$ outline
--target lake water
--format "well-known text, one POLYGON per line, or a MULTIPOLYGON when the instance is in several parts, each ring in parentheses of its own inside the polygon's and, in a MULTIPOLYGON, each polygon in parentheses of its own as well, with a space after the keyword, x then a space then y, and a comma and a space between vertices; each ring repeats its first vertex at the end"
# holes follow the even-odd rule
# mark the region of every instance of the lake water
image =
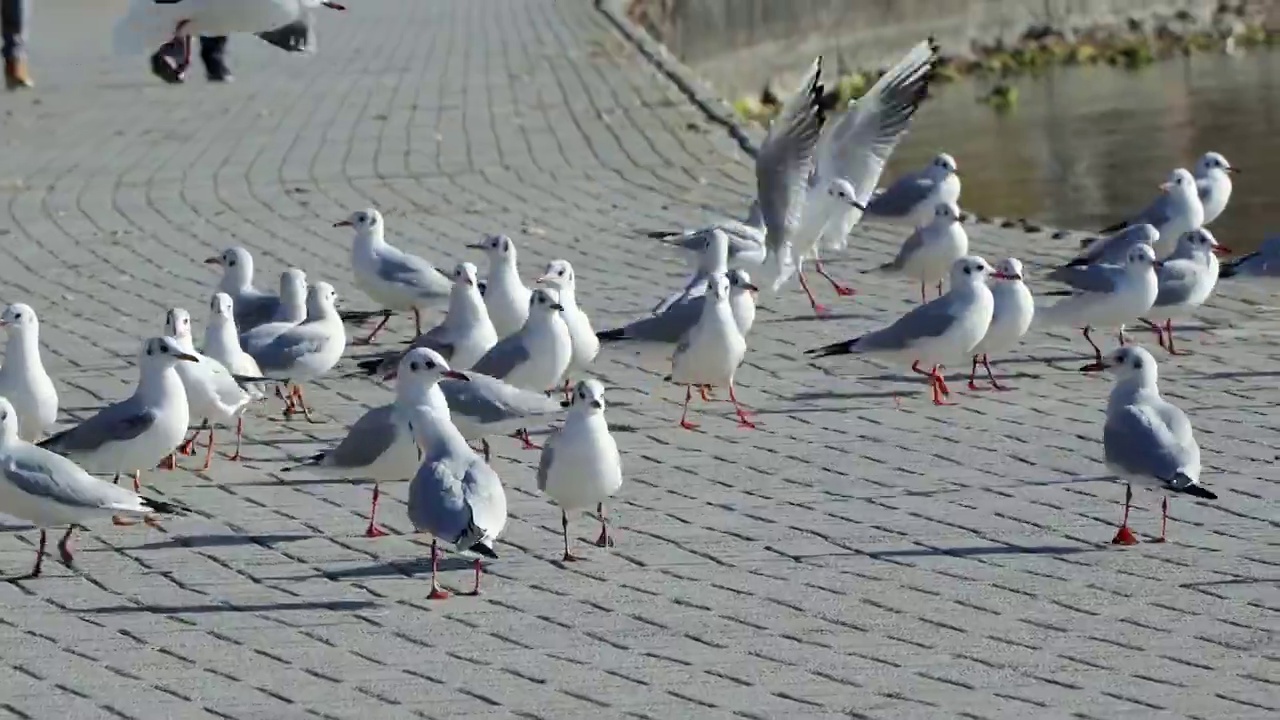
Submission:
POLYGON ((980 79, 940 86, 918 116, 911 133, 895 155, 892 169, 920 166, 942 149, 956 157, 963 181, 962 207, 981 216, 1028 219, 1056 227, 1098 229, 1145 206, 1175 166, 1191 167, 1204 151, 1219 151, 1239 170, 1228 209, 1211 227, 1219 241, 1237 251, 1252 249, 1266 237, 1280 232, 1280 52, 1258 50, 1238 57, 1206 55, 1160 63, 1134 72, 1099 66, 1060 68, 1040 76, 1013 80, 1020 96, 1015 110, 1003 115, 975 100, 989 90, 991 82, 980 79))

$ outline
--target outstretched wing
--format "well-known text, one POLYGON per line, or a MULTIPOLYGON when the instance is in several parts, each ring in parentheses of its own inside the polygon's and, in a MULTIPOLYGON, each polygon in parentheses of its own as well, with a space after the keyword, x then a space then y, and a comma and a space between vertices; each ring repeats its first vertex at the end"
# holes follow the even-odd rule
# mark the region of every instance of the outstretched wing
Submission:
POLYGON ((777 251, 789 240, 788 233, 800 222, 808 180, 813 169, 815 152, 825 115, 821 102, 824 87, 820 84, 821 60, 819 56, 811 65, 798 92, 787 101, 773 123, 756 159, 757 193, 766 230, 766 239, 771 253, 777 251))

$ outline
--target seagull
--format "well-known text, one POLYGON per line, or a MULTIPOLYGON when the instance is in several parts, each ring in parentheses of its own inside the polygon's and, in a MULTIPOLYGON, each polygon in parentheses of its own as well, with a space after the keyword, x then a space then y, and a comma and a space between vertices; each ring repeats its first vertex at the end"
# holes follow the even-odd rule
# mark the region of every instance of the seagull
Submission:
POLYGON ((335 307, 337 295, 332 285, 322 281, 312 285, 307 297, 307 320, 282 332, 269 342, 257 348, 246 348, 265 373, 287 377, 292 386, 286 399, 285 417, 301 412, 310 421, 314 422, 303 397, 300 383, 319 378, 332 369, 342 357, 347 341, 344 327, 335 307))
POLYGON ((422 464, 410 484, 408 496, 408 516, 416 531, 429 533, 432 537, 432 587, 428 599, 443 599, 449 596, 437 583, 438 552, 437 538, 454 544, 457 550, 474 556, 475 586, 469 595, 479 595, 481 557, 497 558, 493 545, 507 523, 507 500, 499 476, 468 445, 446 413, 425 405, 413 409, 409 423, 422 454, 422 464))
MULTIPOLYGON (((419 348, 411 351, 428 370, 435 369, 444 377, 437 382, 428 375, 422 373, 407 381, 432 382, 420 389, 427 401, 416 404, 427 404, 439 410, 447 410, 454 424, 467 440, 480 440, 486 462, 490 459, 490 448, 486 437, 516 432, 527 425, 529 420, 549 420, 564 412, 565 403, 551 399, 546 394, 518 388, 498 379, 474 372, 447 374, 451 369, 447 360, 430 348, 419 348)), ((383 379, 390 380, 398 377, 401 368, 393 368, 383 379)), ((529 447, 527 432, 522 438, 529 447)))
POLYGON ((927 224, 916 228, 903 244, 895 259, 879 267, 882 272, 899 273, 920 281, 921 303, 926 302, 926 286, 936 284, 938 295, 942 295, 943 282, 957 260, 968 255, 969 239, 964 227, 959 207, 953 203, 940 203, 935 207, 933 219, 927 224))
POLYGON ((865 217, 875 220, 904 223, 918 227, 932 221, 938 203, 958 204, 961 191, 961 184, 955 159, 947 153, 939 153, 924 169, 900 178, 887 188, 875 194, 867 204, 865 217))
POLYGON ((477 269, 469 261, 457 264, 453 273, 453 284, 446 316, 440 324, 415 338, 405 350, 381 353, 361 360, 357 365, 366 375, 385 374, 396 367, 401 357, 410 349, 421 347, 431 348, 446 358, 454 369, 467 370, 496 344, 498 338, 478 288, 477 269))
POLYGON ((1190 314, 1207 300, 1215 288, 1220 272, 1217 254, 1230 251, 1219 244, 1211 232, 1203 227, 1183 235, 1175 252, 1163 262, 1156 274, 1158 286, 1157 296, 1152 308, 1141 320, 1146 324, 1156 330, 1159 345, 1173 355, 1188 354, 1174 349, 1172 319, 1190 314), (1158 324, 1163 319, 1163 330, 1158 324))
POLYGON ((308 313, 307 304, 308 287, 305 273, 297 268, 289 268, 280 275, 280 293, 272 309, 272 313, 268 321, 246 329, 237 322, 240 331, 239 342, 242 348, 251 355, 272 342, 282 333, 307 320, 308 313))
MULTIPOLYGON (((1232 193, 1233 185, 1230 175, 1239 173, 1238 169, 1231 166, 1222 154, 1215 152, 1207 152, 1198 160, 1193 172, 1196 190, 1203 208, 1203 225, 1210 225, 1225 209, 1232 193)), ((1116 223, 1101 231, 1105 233, 1115 232, 1125 227, 1140 223, 1159 225, 1167 218, 1168 206, 1164 204, 1163 196, 1133 217, 1116 223)))
POLYGON ((177 69, 180 77, 189 65, 191 58, 191 36, 221 36, 236 33, 256 34, 273 30, 309 16, 314 9, 321 7, 342 11, 346 7, 331 0, 133 0, 126 13, 114 26, 113 47, 115 54, 128 55, 150 51, 169 42, 179 43, 182 48, 182 61, 177 69))
POLYGON ((943 398, 951 394, 939 370, 947 362, 972 357, 974 349, 986 335, 993 317, 994 301, 992 292, 986 283, 987 278, 1005 279, 1004 274, 995 271, 982 257, 970 256, 955 261, 951 272, 949 292, 914 308, 890 325, 852 339, 810 350, 805 353, 816 358, 849 354, 879 355, 899 361, 911 361, 912 372, 929 377, 934 405, 949 405, 943 398), (931 367, 928 371, 921 368, 922 364, 931 367))
POLYGON ((603 385, 593 378, 577 383, 568 415, 562 428, 545 442, 536 476, 538 489, 556 502, 562 509, 562 525, 564 537, 564 562, 579 560, 570 550, 568 511, 589 508, 594 504, 601 523, 601 531, 596 543, 598 547, 610 547, 614 544, 608 534, 603 502, 618 492, 622 483, 621 457, 604 415, 605 406, 603 385))
POLYGON ((669 381, 686 386, 686 396, 679 425, 686 429, 694 429, 698 426, 688 421, 687 414, 693 388, 722 387, 727 386, 738 417, 740 427, 755 428, 737 399, 734 384, 734 377, 745 356, 747 346, 745 338, 740 331, 729 306, 729 279, 724 275, 714 275, 709 279, 702 313, 698 321, 678 344, 672 357, 672 370, 669 381))
POLYGON ((275 317, 280 300, 278 296, 263 291, 254 286, 254 261, 250 252, 242 247, 232 247, 224 250, 221 254, 205 259, 204 263, 223 268, 223 275, 216 290, 226 294, 232 299, 237 327, 244 331, 269 322, 275 317))
POLYGON ((1240 257, 1224 264, 1220 268, 1219 279, 1224 279, 1237 277, 1246 278, 1263 278, 1280 277, 1280 234, 1266 239, 1257 251, 1240 257))
POLYGON ((860 221, 891 155, 907 132, 912 119, 926 97, 939 49, 931 38, 917 44, 897 64, 878 79, 868 92, 848 104, 846 111, 823 132, 817 148, 814 172, 810 177, 802 227, 796 247, 801 261, 796 268, 808 293, 800 264, 806 259, 815 259, 815 268, 841 296, 853 295, 853 290, 838 283, 825 271, 818 250, 845 250, 849 232, 860 221))
POLYGON ((672 293, 659 302, 650 312, 654 314, 661 314, 673 305, 689 299, 703 292, 709 277, 719 274, 725 274, 728 270, 728 260, 730 245, 729 234, 718 228, 712 228, 706 235, 703 245, 697 255, 697 263, 694 271, 686 282, 683 288, 672 293))
POLYGON ((1156 271, 1162 264, 1155 259, 1154 251, 1146 245, 1135 245, 1130 250, 1124 265, 1093 265, 1082 268, 1072 278, 1072 290, 1048 292, 1047 296, 1067 296, 1054 305, 1037 311, 1037 318, 1047 325, 1072 325, 1081 328, 1084 337, 1093 349, 1097 358, 1102 358, 1102 352, 1089 335, 1093 327, 1119 327, 1119 344, 1125 344, 1124 325, 1141 317, 1150 311, 1157 297, 1158 287, 1156 271))
MULTIPOLYGON (((1125 507, 1122 522, 1113 540, 1113 544, 1131 545, 1140 542, 1128 526, 1129 511, 1132 500, 1132 484, 1148 485, 1172 493, 1180 493, 1216 501, 1216 494, 1200 485, 1200 451, 1187 416, 1181 409, 1163 399, 1158 389, 1156 362, 1149 352, 1139 346, 1120 347, 1102 359, 1081 368, 1084 372, 1111 371, 1116 377, 1116 384, 1109 397, 1103 434, 1106 467, 1126 483, 1125 507)), ((1165 542, 1168 516, 1168 494, 1162 501, 1161 535, 1153 542, 1165 542)))
POLYGON ((564 307, 560 304, 556 291, 548 288, 541 288, 531 293, 528 320, 518 332, 501 340, 472 366, 472 371, 502 380, 514 386, 533 391, 544 392, 554 388, 563 376, 570 363, 572 354, 572 342, 567 324, 563 318, 564 307))
POLYGON ((560 304, 563 308, 562 317, 569 332, 571 343, 571 359, 564 375, 565 386, 564 391, 568 396, 571 386, 569 381, 579 379, 580 375, 586 371, 599 353, 600 343, 587 315, 576 302, 576 281, 573 266, 566 260, 553 260, 547 266, 543 274, 536 282, 556 290, 560 304))
POLYGON ((6 398, 14 405, 19 437, 29 442, 38 441, 55 424, 59 404, 56 389, 42 362, 39 340, 39 324, 35 311, 26 304, 18 303, 7 306, 0 316, 0 327, 8 332, 3 364, 0 368, 0 395, 6 398))
MULTIPOLYGON (((701 293, 668 306, 662 313, 648 315, 619 328, 597 332, 596 336, 603 342, 628 341, 675 344, 698 322, 707 298, 701 293)), ((732 314, 740 332, 746 337, 753 324, 756 310, 754 295, 760 290, 751 282, 750 275, 744 270, 735 268, 729 271, 730 293, 729 303, 732 314)))
POLYGON ((0 397, 0 505, 6 514, 31 522, 41 529, 35 565, 27 577, 34 578, 40 576, 47 543, 47 528, 65 525, 69 527, 59 542, 58 547, 63 564, 71 568, 74 560, 71 544, 74 531, 85 523, 110 516, 117 525, 132 525, 125 517, 140 516, 150 525, 157 525, 155 514, 185 514, 187 509, 176 504, 146 497, 91 476, 73 461, 20 439, 17 412, 7 398, 0 397))
POLYGON ((139 477, 141 468, 153 468, 182 442, 190 422, 189 408, 182 382, 175 368, 178 362, 199 362, 196 357, 183 351, 175 339, 156 336, 144 341, 139 352, 139 382, 133 394, 127 399, 107 406, 85 421, 39 442, 38 446, 74 460, 87 471, 97 473, 114 473, 117 484, 122 474, 132 473, 135 492, 141 488, 139 477))
POLYGON ((1163 259, 1174 251, 1179 237, 1185 233, 1198 228, 1204 223, 1205 210, 1199 195, 1195 177, 1184 168, 1176 168, 1170 174, 1167 181, 1160 185, 1161 194, 1145 209, 1134 220, 1148 223, 1156 228, 1160 236, 1154 246, 1157 259, 1163 259))
MULTIPOLYGON (((165 336, 176 340, 181 351, 196 360, 188 363, 178 363, 175 368, 184 386, 191 418, 203 418, 202 427, 207 427, 209 434, 207 451, 202 471, 209 470, 214 450, 214 424, 236 422, 236 451, 229 459, 239 462, 243 428, 243 413, 256 396, 240 383, 264 380, 260 378, 238 379, 219 361, 194 351, 190 314, 182 308, 172 308, 166 313, 165 336)), ((182 452, 189 454, 201 429, 197 429, 182 446, 182 452)), ((172 453, 168 458, 171 468, 176 467, 176 458, 172 453)))
POLYGON ((1029 330, 1035 311, 1034 300, 1023 279, 1023 265, 1017 258, 1007 258, 996 265, 995 281, 991 289, 994 303, 991 322, 981 342, 971 351, 973 355, 969 389, 976 391, 981 389, 975 382, 977 366, 980 360, 985 369, 992 387, 997 390, 1011 389, 998 383, 992 372, 988 357, 991 352, 1000 353, 1012 349, 1029 330))
POLYGON ((766 256, 765 230, 758 200, 751 205, 748 221, 724 220, 705 228, 677 231, 646 231, 646 236, 673 247, 678 247, 691 253, 697 274, 697 265, 714 231, 724 232, 728 239, 727 263, 730 268, 754 268, 762 264, 766 256))
MULTIPOLYGON (((237 378, 255 378, 263 376, 256 360, 242 349, 234 317, 233 300, 225 293, 218 292, 212 296, 210 304, 211 313, 207 322, 202 351, 211 359, 220 363, 237 378)), ((265 389, 256 383, 247 387, 257 401, 265 397, 265 389)))
POLYGON ((1143 244, 1154 248, 1160 237, 1159 231, 1152 224, 1142 223, 1128 226, 1105 238, 1087 238, 1081 242, 1082 252, 1070 262, 1056 269, 1048 277, 1069 284, 1069 277, 1074 268, 1097 264, 1122 264, 1133 246, 1143 244))
POLYGON ((408 426, 412 409, 420 405, 432 404, 432 395, 440 397, 436 404, 443 405, 444 399, 435 383, 441 378, 451 378, 464 383, 468 382, 467 376, 452 370, 431 349, 419 348, 405 353, 398 365, 394 402, 373 408, 360 417, 337 446, 317 454, 295 466, 284 468, 283 472, 304 471, 323 478, 348 480, 354 477, 367 477, 374 482, 369 524, 365 532, 367 537, 379 537, 388 534, 376 524, 381 482, 411 478, 420 465, 419 452, 408 426))
POLYGON ((385 326, 395 311, 413 311, 416 333, 422 335, 421 311, 443 303, 449 298, 452 284, 448 275, 421 257, 407 253, 387 243, 385 239, 385 223, 380 211, 371 208, 354 212, 345 220, 335 223, 333 227, 352 227, 355 231, 352 247, 351 259, 356 286, 384 309, 383 318, 367 337, 356 341, 355 344, 369 344, 380 330, 385 326))
POLYGON ((491 321, 500 340, 519 331, 524 325, 529 313, 531 290, 523 283, 518 273, 516 245, 512 239, 504 235, 493 235, 480 242, 468 245, 469 248, 483 250, 487 257, 489 269, 484 288, 484 301, 491 321))

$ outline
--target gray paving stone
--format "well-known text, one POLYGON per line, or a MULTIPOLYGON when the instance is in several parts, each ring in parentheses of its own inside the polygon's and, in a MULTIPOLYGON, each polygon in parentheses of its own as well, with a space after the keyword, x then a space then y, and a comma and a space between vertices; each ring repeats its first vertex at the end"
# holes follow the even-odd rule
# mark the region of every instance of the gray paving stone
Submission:
MULTIPOLYGON (((247 424, 244 465, 218 460, 209 472, 146 473, 149 488, 201 509, 161 531, 99 527, 84 535, 75 571, 50 562, 42 579, 0 584, 0 717, 51 718, 723 718, 1263 718, 1280 711, 1276 650, 1277 402, 1268 289, 1225 286, 1181 336, 1195 356, 1161 360, 1162 387, 1196 422, 1217 504, 1173 499, 1172 543, 1114 550, 1107 544, 1123 490, 1105 481, 1098 443, 1108 383, 1079 375, 1082 341, 1066 332, 1037 332, 998 366, 1018 391, 970 394, 955 367, 959 407, 933 408, 918 380, 883 362, 801 362, 797 350, 866 331, 914 303, 909 285, 857 274, 858 297, 840 302, 836 319, 815 321, 794 289, 761 308, 740 382, 741 398, 760 412, 759 431, 736 429, 724 402, 696 406, 701 432, 674 429, 680 393, 659 383, 669 361, 662 354, 607 347, 599 359, 628 479, 611 511, 619 544, 608 553, 585 545, 586 563, 562 567, 557 513, 533 488, 535 454, 499 439, 494 464, 508 485, 512 518, 480 599, 425 600, 428 544, 414 536, 364 539, 369 487, 281 475, 283 462, 324 446, 388 391, 369 382, 331 377, 308 389, 326 422, 303 426, 255 414, 247 424)), ((557 256, 572 260, 597 327, 628 320, 683 277, 684 263, 669 248, 633 238, 643 229, 686 226, 744 207, 754 185, 749 162, 589 4, 539 0, 438 3, 373 0, 322 18, 323 49, 313 58, 291 58, 247 37, 230 41, 237 83, 163 87, 138 63, 109 57, 105 28, 124 1, 41 4, 32 50, 40 91, 0 97, 0 285, 40 311, 47 359, 70 419, 129 392, 138 337, 158 330, 164 308, 180 304, 201 318, 215 277, 198 261, 234 242, 253 250, 264 287, 292 264, 335 284, 348 307, 365 306, 346 269, 348 236, 329 227, 355 207, 377 204, 399 242, 444 264, 483 259, 462 246, 489 232, 512 235, 528 278, 557 256)), ((1033 275, 1070 252, 1074 241, 975 226, 974 249, 990 258, 1020 255, 1033 275)), ((893 252, 901 231, 867 224, 852 242, 860 256, 830 264, 845 275, 893 252)), ((17 576, 31 563, 35 533, 12 521, 0 537, 0 572, 17 576)), ((386 485, 381 516, 390 530, 407 533, 404 484, 386 485)), ((1145 534, 1157 531, 1159 495, 1140 491, 1133 524, 1145 534)), ((466 587, 470 566, 448 560, 445 584, 466 587)), ((574 518, 575 542, 588 543, 595 523, 574 518)), ((387 342, 407 338, 408 321, 395 319, 387 342)))

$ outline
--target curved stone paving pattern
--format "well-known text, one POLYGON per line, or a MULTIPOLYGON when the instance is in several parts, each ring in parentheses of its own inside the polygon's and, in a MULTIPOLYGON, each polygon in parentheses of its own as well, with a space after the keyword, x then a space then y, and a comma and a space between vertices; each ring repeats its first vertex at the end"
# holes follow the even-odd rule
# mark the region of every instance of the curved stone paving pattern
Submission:
MULTIPOLYGON (((614 718, 1268 718, 1280 711, 1277 518, 1274 316, 1266 289, 1230 289, 1183 336, 1196 355, 1162 362, 1163 391, 1190 411, 1205 451, 1205 481, 1223 496, 1215 505, 1174 498, 1171 545, 1108 546, 1124 490, 1101 479, 1101 423, 1108 383, 1078 375, 1082 342, 1065 334, 1036 334, 1016 357, 998 362, 1019 391, 993 395, 962 392, 958 408, 933 408, 922 385, 896 368, 852 360, 808 366, 796 351, 863 331, 910 306, 915 287, 863 275, 857 299, 834 302, 839 319, 817 323, 796 290, 761 313, 741 379, 741 399, 760 411, 760 431, 737 430, 725 402, 701 412, 702 432, 676 429, 678 390, 661 386, 664 358, 610 347, 600 361, 628 479, 614 507, 618 545, 570 568, 559 563, 559 514, 534 489, 535 454, 508 440, 495 443, 513 514, 481 599, 426 600, 427 544, 417 537, 362 538, 369 488, 277 475, 284 459, 320 449, 388 391, 367 381, 329 379, 312 390, 326 424, 284 423, 254 415, 243 467, 219 459, 209 473, 147 473, 155 490, 200 508, 200 515, 167 522, 167 531, 99 527, 84 535, 76 572, 51 562, 40 580, 0 584, 0 717, 39 718, 614 718)), ((235 242, 251 248, 266 286, 290 263, 337 285, 348 307, 365 307, 346 270, 348 236, 329 227, 358 205, 378 204, 401 242, 441 262, 481 259, 462 245, 501 230, 518 240, 526 278, 556 255, 572 260, 597 327, 627 319, 682 276, 677 258, 633 234, 743 208, 753 185, 749 162, 583 0, 361 1, 344 17, 325 13, 318 56, 291 58, 250 37, 231 40, 236 84, 163 87, 137 62, 107 59, 107 28, 123 1, 39 3, 33 50, 39 93, 0 96, 0 280, 5 301, 26 300, 41 314, 47 359, 70 418, 129 391, 138 337, 159 331, 167 305, 188 307, 202 325, 212 275, 199 260, 235 242)), ((981 226, 974 247, 992 260, 1015 252, 1037 269, 1069 253, 1074 241, 981 226)), ((10 520, 0 538, 0 574, 28 569, 35 533, 10 520)), ((865 257, 832 265, 846 275, 890 255, 900 233, 868 225, 855 240, 865 257)), ((1158 494, 1139 491, 1135 529, 1158 531, 1158 494)), ((405 485, 387 486, 386 525, 403 534, 405 485)), ((470 581, 464 562, 450 560, 444 581, 458 588, 470 581)), ((595 535, 593 522, 574 519, 579 543, 595 535)), ((405 339, 409 321, 396 319, 387 342, 405 339)))

